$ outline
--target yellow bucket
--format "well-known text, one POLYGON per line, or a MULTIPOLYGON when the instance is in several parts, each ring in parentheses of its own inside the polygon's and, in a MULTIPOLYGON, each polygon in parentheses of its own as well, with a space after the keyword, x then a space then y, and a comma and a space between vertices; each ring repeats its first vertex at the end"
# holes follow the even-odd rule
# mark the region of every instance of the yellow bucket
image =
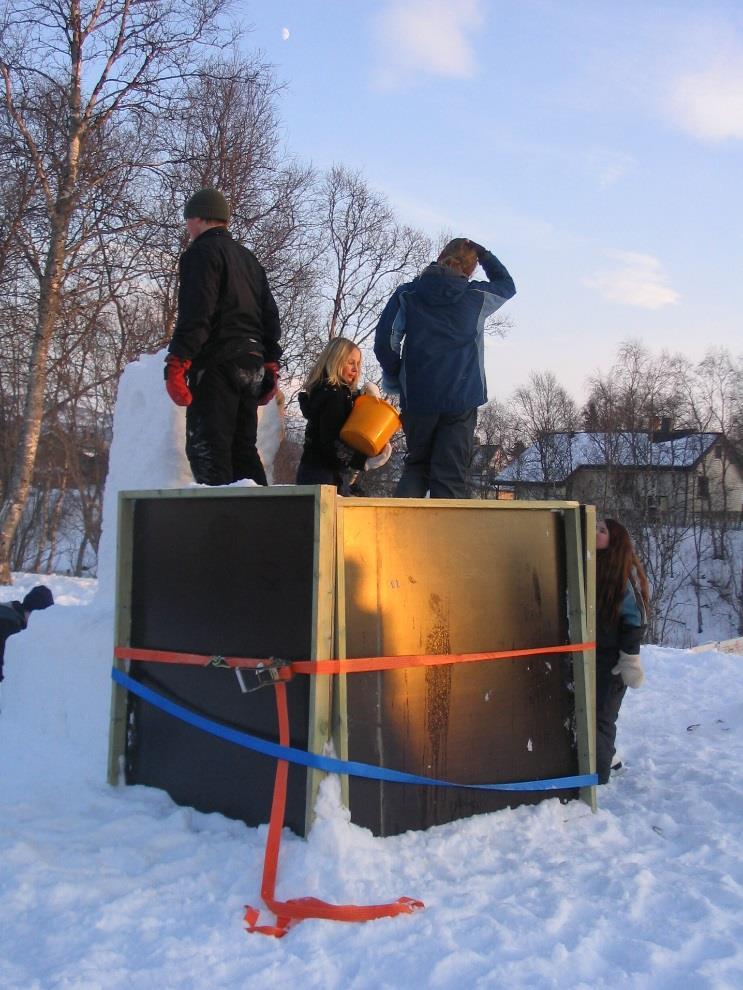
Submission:
POLYGON ((356 398, 352 411, 340 432, 340 439, 350 447, 368 456, 374 456, 380 453, 393 434, 400 428, 401 424, 399 417, 394 407, 384 400, 363 394, 356 398))

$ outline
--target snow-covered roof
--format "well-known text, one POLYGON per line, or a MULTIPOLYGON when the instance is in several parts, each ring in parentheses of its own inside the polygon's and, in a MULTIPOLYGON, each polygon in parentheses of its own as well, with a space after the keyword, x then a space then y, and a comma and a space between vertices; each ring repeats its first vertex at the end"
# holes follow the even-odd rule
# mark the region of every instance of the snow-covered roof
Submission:
POLYGON ((611 433, 578 432, 548 434, 540 443, 532 445, 498 474, 495 480, 499 483, 527 482, 538 483, 562 481, 581 467, 604 467, 608 465, 639 468, 690 468, 721 436, 717 433, 697 433, 654 440, 650 434, 625 432, 611 433))

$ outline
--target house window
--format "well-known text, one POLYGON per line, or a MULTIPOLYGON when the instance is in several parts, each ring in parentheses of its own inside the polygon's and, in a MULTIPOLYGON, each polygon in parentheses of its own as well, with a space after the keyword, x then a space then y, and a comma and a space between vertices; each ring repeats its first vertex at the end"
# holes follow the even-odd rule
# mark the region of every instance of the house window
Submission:
POLYGON ((618 475, 617 482, 617 489, 620 494, 629 495, 633 495, 635 490, 635 475, 629 472, 623 472, 618 475))
POLYGON ((718 460, 722 460, 723 455, 722 444, 717 444, 714 449, 714 457, 718 460))
POLYGON ((705 476, 699 476, 697 479, 697 497, 701 499, 707 499, 710 497, 709 486, 709 479, 705 476))

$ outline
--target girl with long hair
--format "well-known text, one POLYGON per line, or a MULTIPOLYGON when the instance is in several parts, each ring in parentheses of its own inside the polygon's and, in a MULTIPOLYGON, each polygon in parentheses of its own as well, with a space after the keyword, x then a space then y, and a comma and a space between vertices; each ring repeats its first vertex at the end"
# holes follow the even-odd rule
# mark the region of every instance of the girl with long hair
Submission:
MULTIPOLYGON (((359 348, 349 339, 338 337, 330 341, 324 348, 312 369, 299 396, 300 409, 307 420, 303 451, 296 475, 296 484, 334 484, 339 494, 348 495, 351 478, 359 471, 381 467, 392 453, 389 442, 380 454, 370 458, 352 449, 339 438, 340 431, 352 411, 354 400, 361 392, 359 386, 362 358, 359 348)), ((363 391, 379 398, 379 390, 373 382, 366 382, 363 391)))
POLYGON ((615 751, 616 725, 619 712, 627 687, 639 688, 645 678, 640 662, 640 644, 647 626, 649 595, 647 577, 626 528, 613 518, 597 521, 596 532, 597 566, 596 585, 597 613, 596 690, 596 727, 597 771, 600 785, 608 782, 615 751))

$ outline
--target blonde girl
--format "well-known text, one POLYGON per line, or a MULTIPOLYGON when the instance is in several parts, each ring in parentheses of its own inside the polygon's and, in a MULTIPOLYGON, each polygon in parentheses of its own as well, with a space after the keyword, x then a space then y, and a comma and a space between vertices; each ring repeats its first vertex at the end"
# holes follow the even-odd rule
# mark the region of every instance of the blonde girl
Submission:
MULTIPOLYGON (((359 348, 350 340, 340 337, 332 340, 325 346, 308 377, 303 390, 299 395, 300 408, 307 422, 302 456, 298 467, 296 480, 298 484, 330 484, 335 486, 339 494, 348 494, 349 479, 356 472, 382 466, 390 456, 391 448, 388 443, 380 455, 369 458, 345 444, 340 438, 340 431, 351 412, 355 398, 360 394, 359 386, 362 358, 359 348)), ((363 391, 379 397, 379 389, 369 381, 363 391)))

